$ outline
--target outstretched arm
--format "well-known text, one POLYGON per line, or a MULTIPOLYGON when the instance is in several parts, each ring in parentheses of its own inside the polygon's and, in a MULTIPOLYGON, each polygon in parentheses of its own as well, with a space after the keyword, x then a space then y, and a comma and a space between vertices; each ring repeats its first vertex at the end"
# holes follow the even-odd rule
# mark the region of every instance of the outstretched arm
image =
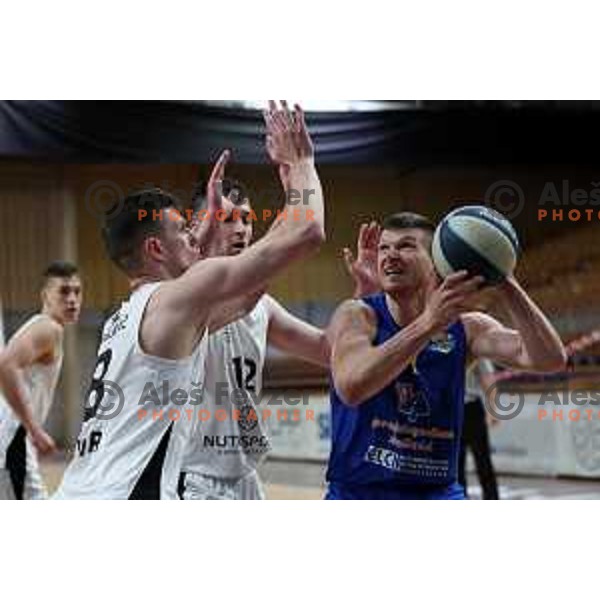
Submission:
MULTIPOLYGON (((292 353, 311 363, 329 367, 331 353, 326 332, 297 318, 290 313, 271 297, 266 297, 269 310, 269 343, 281 350, 292 353)), ((377 251, 381 230, 379 225, 375 222, 361 225, 358 237, 356 259, 349 248, 344 248, 343 255, 347 270, 353 279, 355 286, 355 299, 377 292, 380 288, 377 276, 377 251)))
POLYGON ((58 345, 62 337, 62 327, 48 318, 34 323, 18 336, 12 338, 8 344, 0 353, 0 387, 9 405, 16 416, 25 428, 38 452, 44 454, 54 451, 56 447, 54 441, 44 430, 41 423, 36 423, 31 406, 31 400, 28 395, 28 391, 23 381, 22 370, 39 362, 47 362, 53 360, 58 345))
MULTIPOLYGON (((265 285, 293 262, 316 251, 324 241, 324 213, 322 187, 315 167, 312 145, 301 110, 297 107, 292 114, 284 103, 282 110, 277 110, 272 103, 266 116, 269 154, 275 162, 289 166, 289 185, 302 194, 303 202, 297 206, 295 197, 288 195, 286 201, 287 217, 283 218, 259 241, 237 256, 210 258, 197 262, 178 278, 164 283, 150 301, 150 312, 160 314, 160 318, 144 319, 146 325, 142 332, 144 347, 153 354, 176 358, 185 353, 180 347, 174 352, 165 332, 172 338, 175 331, 190 340, 196 340, 201 331, 210 325, 212 315, 218 313, 221 306, 237 297, 251 295, 264 289, 265 285), (170 349, 165 353, 162 348, 165 344, 170 349)), ((220 162, 215 182, 222 180, 227 159, 220 162)))
POLYGON ((279 349, 291 353, 309 362, 327 367, 329 366, 330 350, 325 331, 297 318, 281 306, 276 300, 269 296, 264 296, 269 316, 268 342, 279 349))
POLYGON ((234 300, 226 302, 220 305, 219 309, 211 313, 209 324, 209 332, 212 333, 222 328, 228 324, 241 319, 252 311, 265 292, 267 288, 262 288, 255 292, 242 296, 237 296, 234 300))
POLYGON ((477 358, 488 358, 505 366, 523 370, 538 372, 556 372, 565 368, 567 359, 565 349, 557 332, 543 313, 519 285, 513 276, 498 287, 498 299, 503 305, 511 319, 511 328, 507 327, 488 315, 481 313, 471 313, 463 315, 462 319, 466 329, 472 355, 477 358))
MULTIPOLYGON (((322 189, 314 163, 314 152, 301 109, 297 106, 295 112, 290 112, 286 103, 282 101, 282 109, 278 110, 273 102, 265 115, 267 130, 267 148, 271 159, 279 165, 285 165, 288 169, 288 181, 290 188, 301 194, 304 201, 296 205, 296 198, 290 194, 286 194, 286 215, 260 240, 238 256, 217 258, 200 262, 187 271, 180 279, 188 293, 186 298, 193 301, 191 307, 198 306, 198 295, 208 296, 208 300, 222 300, 253 293, 264 288, 265 284, 287 267, 290 263, 314 252, 324 240, 324 210, 322 189)), ((221 173, 213 177, 216 184, 222 179, 227 160, 220 165, 221 173)))

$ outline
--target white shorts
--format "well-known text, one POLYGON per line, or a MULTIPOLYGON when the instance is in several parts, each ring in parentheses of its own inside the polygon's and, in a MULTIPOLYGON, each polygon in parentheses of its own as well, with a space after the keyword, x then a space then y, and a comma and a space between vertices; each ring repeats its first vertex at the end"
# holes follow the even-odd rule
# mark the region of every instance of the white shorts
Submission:
POLYGON ((30 500, 47 498, 47 492, 40 473, 35 451, 26 435, 24 428, 20 426, 8 444, 6 450, 3 454, 0 466, 0 500, 10 500, 19 499, 30 500))
POLYGON ((184 500, 264 500, 265 496, 261 482, 256 472, 252 472, 240 479, 224 479, 196 473, 182 473, 180 479, 178 490, 179 497, 184 500))

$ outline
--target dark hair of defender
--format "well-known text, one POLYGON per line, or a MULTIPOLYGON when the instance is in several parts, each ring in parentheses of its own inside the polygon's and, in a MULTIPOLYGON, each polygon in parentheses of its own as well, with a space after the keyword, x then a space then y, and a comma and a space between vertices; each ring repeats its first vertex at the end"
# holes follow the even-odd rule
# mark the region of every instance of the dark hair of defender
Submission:
POLYGON ((180 210, 180 202, 175 196, 158 188, 150 188, 133 192, 124 199, 121 211, 116 215, 106 220, 102 230, 102 234, 109 257, 117 266, 127 273, 138 269, 141 265, 141 256, 140 251, 143 240, 150 236, 157 235, 161 232, 163 225, 163 219, 157 218, 156 214, 169 208, 175 208, 180 210), (146 210, 145 214, 140 212, 146 210))

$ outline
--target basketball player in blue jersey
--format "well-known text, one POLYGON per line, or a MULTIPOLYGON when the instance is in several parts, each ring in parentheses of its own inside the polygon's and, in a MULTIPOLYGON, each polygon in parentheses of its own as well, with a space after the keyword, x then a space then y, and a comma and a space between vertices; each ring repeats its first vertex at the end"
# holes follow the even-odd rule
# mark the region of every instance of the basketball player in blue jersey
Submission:
POLYGON ((380 293, 343 303, 334 316, 328 332, 332 355, 332 445, 327 474, 328 486, 326 499, 464 499, 464 491, 457 481, 457 467, 463 411, 465 370, 469 361, 476 358, 487 358, 511 368, 541 372, 553 372, 563 369, 567 358, 557 332, 512 276, 496 287, 497 302, 503 304, 512 321, 510 329, 488 315, 472 310, 477 304, 482 277, 469 277, 465 271, 453 274, 439 284, 430 255, 434 226, 426 217, 410 213, 399 213, 385 219, 379 243, 377 264, 380 293))

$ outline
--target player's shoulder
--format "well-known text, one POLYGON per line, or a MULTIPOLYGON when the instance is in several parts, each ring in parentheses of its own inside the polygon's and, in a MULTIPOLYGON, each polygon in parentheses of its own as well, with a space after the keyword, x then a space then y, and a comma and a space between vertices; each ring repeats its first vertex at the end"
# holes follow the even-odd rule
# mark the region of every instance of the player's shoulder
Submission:
POLYGON ((375 316, 375 309, 362 298, 354 298, 343 301, 336 310, 337 313, 342 314, 358 314, 374 318, 375 316))
POLYGON ((34 350, 36 356, 41 357, 43 361, 52 360, 60 353, 63 337, 63 326, 58 322, 49 316, 44 314, 34 315, 27 323, 26 322, 9 342, 8 348, 12 348, 16 351, 24 345, 34 350))
POLYGON ((23 333, 23 335, 31 335, 43 340, 51 342, 59 342, 62 340, 64 329, 63 325, 48 315, 44 314, 40 314, 33 318, 28 326, 23 333))
POLYGON ((159 317, 167 311, 171 311, 179 306, 174 301, 177 297, 177 289, 184 285, 181 281, 181 277, 168 280, 147 283, 139 287, 131 293, 127 300, 121 304, 117 311, 112 316, 118 313, 127 314, 131 318, 141 313, 141 321, 146 322, 155 317, 159 317))
POLYGON ((374 308, 361 299, 348 299, 340 304, 335 311, 331 321, 331 328, 339 330, 340 332, 350 328, 355 329, 371 329, 377 326, 377 316, 374 308))

